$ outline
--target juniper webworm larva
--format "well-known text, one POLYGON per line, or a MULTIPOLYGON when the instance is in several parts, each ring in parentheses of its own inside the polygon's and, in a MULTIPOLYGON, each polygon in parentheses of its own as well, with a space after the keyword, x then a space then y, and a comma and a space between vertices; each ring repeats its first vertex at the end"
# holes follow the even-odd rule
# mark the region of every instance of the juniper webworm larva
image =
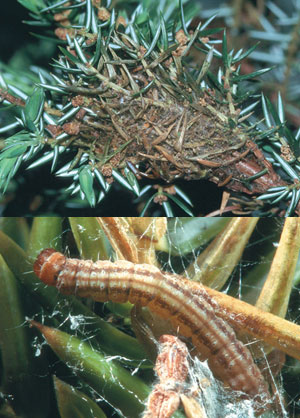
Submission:
POLYGON ((185 337, 190 337, 201 359, 208 359, 208 363, 215 376, 235 390, 242 391, 259 402, 267 401, 269 397, 267 386, 248 349, 237 339, 233 330, 226 322, 215 314, 212 299, 201 285, 197 294, 193 293, 186 284, 187 279, 160 271, 157 267, 145 264, 136 264, 122 260, 114 262, 102 260, 96 262, 67 258, 62 254, 53 249, 45 249, 39 255, 34 265, 34 272, 45 284, 55 286, 62 294, 75 294, 82 297, 89 297, 96 301, 130 302, 141 306, 145 306, 163 318, 168 318, 179 334, 185 337))
POLYGON ((176 337, 172 335, 162 335, 159 340, 159 353, 156 360, 155 370, 159 380, 159 383, 155 385, 148 399, 146 409, 143 415, 143 418, 163 417, 171 417, 178 408, 180 403, 180 395, 183 390, 183 385, 188 375, 189 366, 188 361, 188 350, 185 344, 176 337))

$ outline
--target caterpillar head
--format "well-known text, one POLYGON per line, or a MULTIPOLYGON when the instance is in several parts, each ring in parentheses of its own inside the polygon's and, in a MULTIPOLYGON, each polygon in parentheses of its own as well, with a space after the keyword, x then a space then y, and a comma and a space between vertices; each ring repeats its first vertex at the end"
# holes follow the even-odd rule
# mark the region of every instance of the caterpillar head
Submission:
POLYGON ((34 272, 38 278, 46 284, 52 286, 56 285, 57 278, 65 263, 66 259, 64 255, 51 248, 42 250, 33 266, 34 272))

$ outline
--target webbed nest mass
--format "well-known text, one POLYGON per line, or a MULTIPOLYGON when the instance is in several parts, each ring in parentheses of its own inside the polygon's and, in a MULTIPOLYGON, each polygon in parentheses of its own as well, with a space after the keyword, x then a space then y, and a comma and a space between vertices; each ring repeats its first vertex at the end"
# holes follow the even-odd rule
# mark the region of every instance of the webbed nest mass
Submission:
MULTIPOLYGON (((168 9, 165 3, 159 14, 154 5, 140 5, 132 12, 102 7, 98 1, 54 3, 39 10, 37 17, 45 26, 58 25, 54 31, 55 40, 61 43, 59 56, 52 63, 55 72, 39 71, 39 81, 31 95, 18 97, 18 91, 3 82, 0 94, 4 101, 16 106, 18 115, 14 122, 3 128, 2 132, 18 128, 22 129, 6 140, 6 145, 0 155, 0 188, 5 191, 22 162, 35 159, 29 169, 51 162, 51 170, 57 176, 71 178, 72 182, 66 193, 78 194, 92 206, 101 202, 115 180, 139 197, 144 196, 138 183, 141 178, 153 179, 159 186, 151 184, 149 189, 162 186, 160 203, 173 197, 162 189, 175 184, 177 179, 192 180, 207 179, 242 198, 235 207, 236 213, 245 214, 258 210, 263 213, 289 214, 298 210, 300 197, 296 172, 289 164, 296 163, 298 148, 269 100, 262 95, 262 106, 266 123, 253 116, 257 96, 243 83, 267 72, 270 68, 262 69, 249 74, 241 74, 241 62, 254 50, 255 45, 244 51, 228 51, 226 30, 209 26, 214 17, 205 22, 195 23, 192 3, 173 5, 168 9), (274 168, 279 162, 286 176, 274 168), (265 155, 262 150, 266 142, 269 155, 265 155), (280 147, 281 155, 275 153, 280 147), (274 205, 283 200, 283 205, 274 205)), ((192 205, 185 193, 179 193, 177 188, 175 192, 184 200, 177 205, 190 215, 191 211, 183 201, 192 205)), ((146 210, 153 197, 145 205, 146 210)))
MULTIPOLYGON (((231 104, 223 99, 219 93, 201 84, 205 67, 209 66, 213 50, 196 79, 192 74, 193 66, 187 58, 196 40, 202 47, 208 39, 200 37, 201 31, 197 29, 186 36, 181 28, 176 33, 173 42, 169 42, 165 50, 156 44, 156 48, 146 48, 135 42, 121 31, 115 30, 111 35, 111 41, 121 49, 115 49, 109 46, 107 36, 102 41, 105 51, 93 66, 89 62, 77 64, 78 51, 69 48, 68 61, 80 67, 88 77, 84 82, 81 77, 74 82, 74 77, 66 82, 65 90, 71 93, 69 99, 78 112, 73 121, 65 123, 62 128, 72 139, 72 145, 91 151, 95 159, 95 166, 106 178, 110 178, 113 169, 123 169, 130 163, 137 167, 144 167, 144 172, 137 171, 138 174, 157 179, 161 178, 169 183, 180 177, 187 180, 208 178, 220 185, 230 183, 230 188, 248 193, 261 193, 274 184, 282 184, 272 167, 257 150, 246 129, 238 123, 240 110, 231 97, 231 104), (264 173, 247 188, 240 183, 251 175, 265 169, 264 173)), ((234 66, 231 71, 236 72, 234 66)))

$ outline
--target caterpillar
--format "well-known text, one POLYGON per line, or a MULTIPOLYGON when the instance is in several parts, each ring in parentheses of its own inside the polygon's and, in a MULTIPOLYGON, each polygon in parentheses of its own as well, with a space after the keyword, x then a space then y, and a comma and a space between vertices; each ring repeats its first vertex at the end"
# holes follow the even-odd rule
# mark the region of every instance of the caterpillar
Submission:
POLYGON ((160 350, 156 360, 155 369, 157 375, 159 379, 159 383, 154 387, 148 399, 146 409, 143 415, 143 418, 163 417, 166 418, 171 417, 178 408, 181 400, 180 396, 184 389, 184 383, 188 375, 189 368, 188 359, 188 350, 185 344, 178 338, 172 335, 162 335, 159 339, 160 350))
POLYGON ((122 260, 114 262, 101 260, 96 262, 84 260, 66 258, 63 254, 53 249, 45 249, 39 255, 34 265, 34 272, 45 284, 56 287, 62 294, 75 294, 82 297, 89 297, 96 301, 110 301, 122 303, 127 301, 141 306, 145 306, 163 318, 168 318, 181 336, 190 337, 200 359, 207 359, 210 367, 215 376, 234 390, 243 392, 259 403, 268 401, 270 395, 265 381, 258 367, 254 362, 249 350, 237 339, 233 330, 226 322, 215 314, 214 302, 201 285, 197 291, 191 291, 188 286, 188 280, 178 275, 162 272, 155 266, 144 264, 136 264, 122 260))

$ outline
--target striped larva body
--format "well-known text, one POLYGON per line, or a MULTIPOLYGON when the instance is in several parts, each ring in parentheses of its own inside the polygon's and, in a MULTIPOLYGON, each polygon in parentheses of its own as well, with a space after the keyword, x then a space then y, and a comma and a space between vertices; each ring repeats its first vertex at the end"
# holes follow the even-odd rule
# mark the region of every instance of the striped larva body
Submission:
POLYGON ((197 292, 189 290, 188 281, 180 276, 164 273, 154 266, 143 264, 135 264, 125 261, 101 261, 95 262, 67 258, 62 254, 52 249, 47 249, 41 252, 34 266, 35 273, 44 283, 57 287, 59 291, 65 294, 75 294, 82 297, 90 297, 97 301, 130 302, 141 306, 145 306, 163 318, 169 319, 180 335, 190 337, 201 359, 207 359, 211 369, 216 376, 233 389, 241 391, 254 398, 258 401, 267 400, 269 395, 266 384, 248 349, 237 339, 233 330, 225 322, 215 314, 214 302, 201 285, 197 292))

